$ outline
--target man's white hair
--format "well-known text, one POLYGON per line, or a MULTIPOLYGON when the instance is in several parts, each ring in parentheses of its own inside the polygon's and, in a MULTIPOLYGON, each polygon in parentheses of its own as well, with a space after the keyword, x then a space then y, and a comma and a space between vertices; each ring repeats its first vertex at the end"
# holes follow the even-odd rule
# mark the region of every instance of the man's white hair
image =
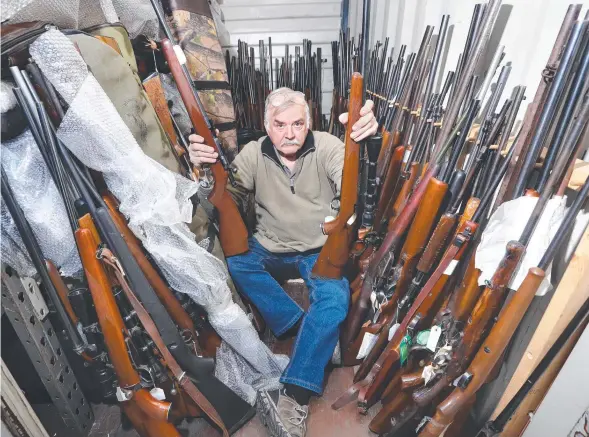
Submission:
POLYGON ((281 87, 271 92, 267 97, 265 102, 264 123, 266 129, 268 129, 270 121, 269 119, 269 115, 271 108, 274 112, 274 114, 278 114, 290 107, 294 105, 302 105, 305 109, 305 118, 306 128, 311 128, 311 121, 310 110, 305 98, 304 92, 295 91, 287 87, 281 87))

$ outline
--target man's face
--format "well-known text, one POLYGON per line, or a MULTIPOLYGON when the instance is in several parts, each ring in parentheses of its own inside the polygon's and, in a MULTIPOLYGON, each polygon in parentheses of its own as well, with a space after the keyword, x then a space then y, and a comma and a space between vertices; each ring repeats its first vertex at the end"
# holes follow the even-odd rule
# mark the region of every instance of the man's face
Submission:
POLYGON ((293 104, 277 114, 275 109, 270 110, 269 115, 269 125, 267 128, 268 135, 272 141, 279 153, 287 157, 294 157, 303 144, 307 135, 309 129, 306 125, 306 114, 304 104, 293 104))

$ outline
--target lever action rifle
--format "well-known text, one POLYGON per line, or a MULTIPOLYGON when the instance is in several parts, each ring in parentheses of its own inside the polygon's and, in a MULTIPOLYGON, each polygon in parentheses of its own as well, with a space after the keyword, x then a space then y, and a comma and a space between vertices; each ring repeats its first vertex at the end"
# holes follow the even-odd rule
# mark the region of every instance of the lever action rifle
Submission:
POLYGON ((247 252, 248 248, 248 232, 237 207, 226 188, 227 180, 232 184, 236 184, 233 174, 234 170, 230 166, 219 139, 214 135, 213 127, 205 112, 198 95, 192 86, 190 74, 186 66, 186 58, 180 46, 173 43, 174 37, 157 0, 151 0, 152 4, 162 28, 166 36, 161 42, 162 50, 196 133, 203 137, 206 144, 214 147, 219 156, 219 160, 204 170, 201 180, 201 187, 212 190, 207 199, 216 207, 218 218, 219 237, 223 251, 227 257, 247 252))
POLYGON ((566 239, 579 211, 587 199, 589 192, 589 178, 588 178, 558 229, 556 236, 551 242, 539 263, 537 267, 530 268, 525 279, 511 300, 509 301, 469 366, 467 371, 458 378, 455 389, 438 407, 434 416, 420 433, 419 437, 437 437, 450 425, 458 413, 468 404, 472 403, 477 392, 487 381, 508 345, 513 334, 517 329, 546 274, 546 270, 551 263, 557 251, 566 239))

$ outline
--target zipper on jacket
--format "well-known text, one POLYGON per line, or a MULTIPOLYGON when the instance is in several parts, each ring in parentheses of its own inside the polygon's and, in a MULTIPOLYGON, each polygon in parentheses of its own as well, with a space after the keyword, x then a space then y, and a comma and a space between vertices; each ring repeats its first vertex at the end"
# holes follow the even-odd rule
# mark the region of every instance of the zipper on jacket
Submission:
POLYGON ((290 182, 290 187, 292 194, 295 194, 294 181, 292 177, 289 178, 290 182))

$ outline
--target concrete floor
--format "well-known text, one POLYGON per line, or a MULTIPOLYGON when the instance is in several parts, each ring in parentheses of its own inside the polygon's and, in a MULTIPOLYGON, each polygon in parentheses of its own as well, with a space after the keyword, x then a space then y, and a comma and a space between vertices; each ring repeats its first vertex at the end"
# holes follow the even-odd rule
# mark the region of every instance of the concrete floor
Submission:
MULTIPOLYGON (((336 368, 329 375, 327 385, 323 397, 311 400, 307 437, 366 437, 375 435, 368 430, 368 424, 378 411, 378 406, 373 407, 365 417, 357 413, 355 403, 350 404, 338 411, 332 410, 331 405, 338 396, 351 385, 353 374, 353 368, 336 368)), ((135 430, 125 431, 120 426, 120 414, 117 406, 96 405, 94 409, 97 420, 88 437, 139 437, 135 430)), ((195 419, 190 422, 185 421, 177 427, 184 436, 217 437, 222 434, 201 419, 195 419)), ((270 435, 256 415, 243 427, 232 436, 234 437, 264 437, 270 435)))

